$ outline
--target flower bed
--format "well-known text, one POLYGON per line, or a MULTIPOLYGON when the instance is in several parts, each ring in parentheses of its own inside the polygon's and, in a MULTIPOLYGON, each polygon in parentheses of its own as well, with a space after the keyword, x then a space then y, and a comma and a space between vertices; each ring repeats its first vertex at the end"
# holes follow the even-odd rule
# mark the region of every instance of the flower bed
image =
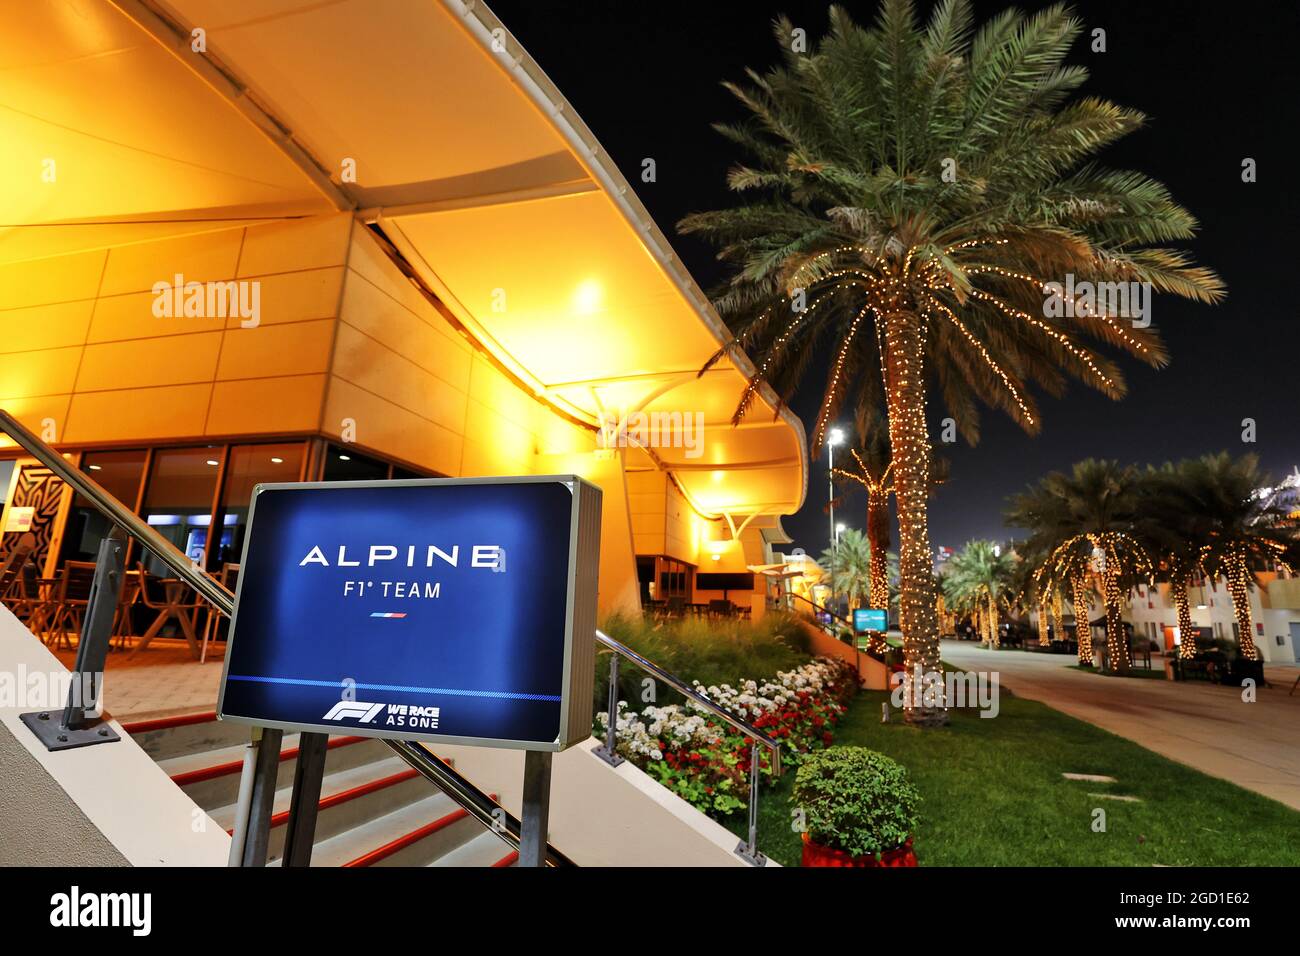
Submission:
MULTIPOLYGON (((696 704, 649 706, 638 713, 619 701, 616 732, 618 752, 700 810, 716 817, 725 817, 747 808, 752 742, 696 704)), ((856 672, 840 660, 819 658, 765 681, 744 680, 739 687, 694 685, 697 691, 776 740, 780 745, 783 769, 796 767, 803 755, 831 745, 835 727, 858 688, 856 672)), ((770 751, 760 748, 760 772, 770 778, 770 751)), ((603 738, 608 727, 607 713, 597 714, 597 735, 603 738)))

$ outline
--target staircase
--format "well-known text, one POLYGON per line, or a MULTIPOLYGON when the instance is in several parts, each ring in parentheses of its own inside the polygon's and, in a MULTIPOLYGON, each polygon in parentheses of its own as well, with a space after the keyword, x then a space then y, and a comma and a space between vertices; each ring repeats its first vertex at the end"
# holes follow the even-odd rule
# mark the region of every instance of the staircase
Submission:
MULTIPOLYGON (((407 765, 379 740, 352 736, 329 737, 311 865, 324 867, 407 866, 460 866, 507 867, 515 864, 518 854, 407 765)), ((233 825, 248 726, 218 722, 213 712, 126 723, 122 727, 191 799, 228 832, 233 825)), ((280 866, 298 750, 296 734, 284 734, 269 840, 268 866, 280 866)))

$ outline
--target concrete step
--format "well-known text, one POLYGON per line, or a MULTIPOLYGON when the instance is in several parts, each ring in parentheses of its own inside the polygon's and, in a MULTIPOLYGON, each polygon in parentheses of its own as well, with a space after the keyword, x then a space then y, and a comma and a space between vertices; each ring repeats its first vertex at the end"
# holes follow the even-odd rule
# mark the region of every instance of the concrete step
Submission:
MULTIPOLYGON (((211 810, 234 802, 237 798, 245 747, 240 745, 193 753, 158 761, 163 770, 203 809, 211 810)), ((346 736, 331 736, 327 744, 326 773, 340 771, 383 759, 392 753, 379 740, 346 736)), ((284 736, 276 787, 290 786, 296 769, 299 734, 284 736)))
POLYGON ((474 838, 426 864, 433 867, 499 867, 514 866, 518 855, 503 841, 489 830, 482 830, 474 838))
MULTIPOLYGON (((316 840, 320 842, 428 796, 432 788, 428 782, 396 756, 333 773, 327 772, 323 781, 316 826, 316 840)), ((268 848, 268 859, 278 858, 282 852, 292 791, 292 780, 288 784, 278 789, 274 798, 268 848)), ((233 826, 235 807, 233 803, 211 811, 211 816, 227 830, 233 826)))
MULTIPOLYGON (((313 852, 312 866, 512 866, 515 859, 508 846, 402 761, 380 740, 339 735, 329 739, 313 852)), ((250 731, 247 726, 217 721, 212 713, 140 721, 123 726, 177 784, 224 829, 232 828, 246 742, 250 731)), ((300 736, 286 733, 282 744, 268 849, 268 865, 281 865, 300 736)))
POLYGON ((198 752, 215 750, 243 744, 249 739, 251 728, 246 725, 217 721, 214 713, 187 715, 124 723, 123 728, 156 762, 198 752))
POLYGON ((456 849, 485 832, 482 826, 444 794, 435 792, 424 798, 317 843, 313 850, 312 866, 423 866, 456 849))

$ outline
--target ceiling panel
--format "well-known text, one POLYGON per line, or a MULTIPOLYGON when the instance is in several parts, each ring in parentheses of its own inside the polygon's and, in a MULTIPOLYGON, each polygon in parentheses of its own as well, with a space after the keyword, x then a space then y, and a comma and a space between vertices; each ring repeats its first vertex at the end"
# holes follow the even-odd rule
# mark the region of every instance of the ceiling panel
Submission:
MULTIPOLYGON (((291 120, 294 132, 330 171, 338 170, 344 157, 357 160, 357 183, 364 188, 437 181, 569 153, 562 138, 517 87, 507 82, 489 52, 472 43, 448 10, 435 0, 297 0, 169 0, 183 22, 205 27, 211 49, 250 81, 274 114, 291 120)), ((570 162, 570 175, 581 175, 581 167, 570 162)))
POLYGON ((271 205, 325 211, 325 202, 296 165, 242 115, 159 44, 103 0, 55 0, 45 3, 0 0, 0 143, 0 225, 9 227, 63 220, 114 219, 209 209, 271 205))

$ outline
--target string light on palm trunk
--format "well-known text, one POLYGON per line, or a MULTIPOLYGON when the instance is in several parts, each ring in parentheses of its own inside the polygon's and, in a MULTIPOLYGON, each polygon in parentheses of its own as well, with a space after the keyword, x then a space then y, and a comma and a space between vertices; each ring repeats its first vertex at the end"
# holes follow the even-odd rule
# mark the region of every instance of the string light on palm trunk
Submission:
POLYGON ((1253 639, 1253 617, 1250 601, 1250 572, 1244 555, 1239 551, 1235 551, 1228 557, 1227 568, 1227 584, 1238 626, 1238 639, 1242 656, 1249 660, 1256 660, 1258 655, 1253 639))
POLYGON ((1073 580, 1073 598, 1078 661, 1080 665, 1091 666, 1093 662, 1091 632, 1089 617, 1088 585, 1085 576, 1079 575, 1073 580))
POLYGON ((1178 618, 1179 640, 1178 657, 1184 661, 1196 656, 1196 637, 1190 607, 1187 577, 1179 573, 1172 586, 1174 601, 1178 618))

